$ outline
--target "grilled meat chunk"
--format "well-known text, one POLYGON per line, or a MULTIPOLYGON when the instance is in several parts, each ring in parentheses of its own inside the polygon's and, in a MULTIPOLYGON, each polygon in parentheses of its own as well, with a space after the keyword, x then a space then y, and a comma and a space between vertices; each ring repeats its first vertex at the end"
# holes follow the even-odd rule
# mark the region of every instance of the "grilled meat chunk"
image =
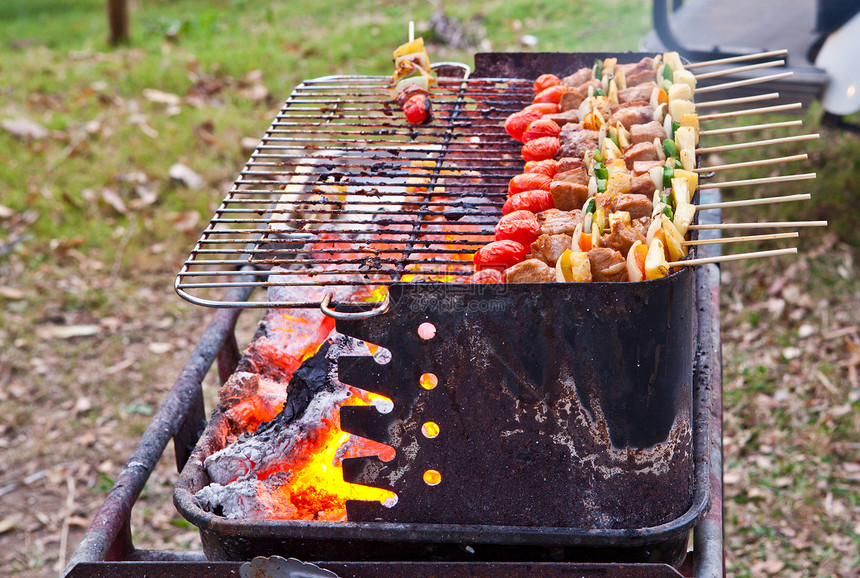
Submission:
POLYGON ((628 75, 645 71, 654 72, 654 58, 646 56, 636 63, 616 64, 616 71, 624 71, 625 75, 628 75))
POLYGON ((657 86, 656 82, 650 81, 635 86, 631 86, 618 92, 618 97, 619 103, 627 103, 635 101, 649 101, 653 91, 657 86))
POLYGON ((639 232, 643 237, 647 237, 647 233, 651 220, 650 216, 645 216, 636 219, 632 219, 631 226, 639 232))
POLYGON ((645 124, 654 120, 654 111, 648 103, 643 104, 629 103, 631 104, 614 110, 609 120, 609 125, 613 126, 619 121, 629 131, 635 124, 645 124))
POLYGON ((574 109, 578 109, 580 105, 588 96, 589 88, 597 89, 601 87, 601 81, 592 79, 576 87, 569 87, 561 97, 560 106, 562 112, 574 109))
POLYGON ((558 181, 551 181, 550 190, 553 200, 554 207, 566 211, 570 211, 576 209, 581 209, 588 197, 588 186, 574 182, 558 181))
POLYGON ((577 157, 581 158, 586 152, 597 148, 599 137, 598 131, 581 129, 580 125, 569 124, 564 126, 559 136, 562 143, 557 156, 564 157, 577 157))
POLYGON ((583 165, 582 159, 577 157, 563 157, 559 159, 558 158, 557 173, 562 173, 582 167, 583 165))
POLYGON ((627 148, 622 157, 629 171, 633 169, 635 161, 654 161, 659 160, 656 148, 653 142, 643 142, 634 144, 627 148))
POLYGON ((647 173, 636 175, 632 178, 629 194, 644 196, 649 199, 653 197, 653 194, 656 189, 655 185, 649 174, 647 173))
POLYGON ((625 76, 627 87, 633 87, 655 80, 656 72, 653 70, 643 70, 629 74, 625 76))
POLYGON ((636 240, 640 241, 644 244, 646 241, 646 234, 642 233, 639 228, 632 224, 629 225, 623 221, 618 220, 613 226, 610 233, 603 236, 601 242, 602 246, 608 247, 620 252, 625 257, 628 253, 630 248, 636 240))
POLYGON ((576 88, 592 79, 593 71, 591 68, 581 68, 572 74, 562 79, 561 82, 564 86, 576 88))
POLYGON ((644 124, 634 124, 630 130, 632 144, 637 144, 643 142, 653 142, 655 138, 659 139, 662 142, 665 137, 665 131, 662 123, 652 120, 644 124))
POLYGON ((583 166, 579 166, 568 170, 558 172, 553 179, 555 181, 562 181, 579 184, 586 185, 588 184, 589 178, 588 174, 583 166))
POLYGON ((572 236, 564 234, 548 235, 544 234, 531 244, 531 252, 534 257, 539 259, 554 267, 558 259, 565 250, 571 249, 572 243, 572 236))
POLYGON ((557 209, 550 209, 536 214, 541 226, 540 233, 543 235, 554 235, 561 234, 572 235, 575 230, 577 225, 582 223, 583 217, 581 210, 575 210, 565 211, 557 209))
POLYGON ((571 109, 563 112, 552 114, 546 114, 541 118, 552 120, 559 126, 562 127, 567 124, 572 123, 579 123, 579 114, 577 109, 571 109))
POLYGON ((528 259, 505 270, 504 275, 508 283, 536 283, 551 282, 555 281, 555 270, 539 259, 528 259))
POLYGON ((599 247, 593 249, 588 252, 588 256, 591 267, 593 281, 598 282, 604 281, 613 282, 627 281, 627 271, 625 258, 616 250, 606 247, 599 247))
POLYGON ((628 194, 620 194, 615 197, 612 204, 614 211, 623 211, 629 213, 632 219, 639 219, 643 217, 650 217, 653 208, 651 199, 647 196, 638 194, 626 193, 628 194))
POLYGON ((623 211, 629 213, 632 219, 638 219, 642 217, 650 217, 652 209, 652 202, 649 197, 643 195, 626 193, 618 193, 616 194, 602 194, 597 196, 597 208, 603 210, 604 214, 608 215, 618 211, 623 211))

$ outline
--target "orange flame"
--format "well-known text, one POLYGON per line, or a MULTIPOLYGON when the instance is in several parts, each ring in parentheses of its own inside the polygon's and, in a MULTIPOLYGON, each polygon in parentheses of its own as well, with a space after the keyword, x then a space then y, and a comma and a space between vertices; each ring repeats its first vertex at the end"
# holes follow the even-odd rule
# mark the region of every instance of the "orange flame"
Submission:
MULTIPOLYGON (((291 457, 291 461, 281 464, 278 469, 293 473, 287 483, 276 490, 271 497, 282 503, 288 502, 292 507, 281 508, 282 511, 296 509, 291 519, 346 521, 346 500, 360 500, 385 502, 395 497, 394 493, 388 490, 344 482, 342 462, 343 458, 377 455, 384 461, 388 461, 394 457, 394 449, 389 446, 344 432, 340 427, 340 408, 333 411, 332 418, 323 420, 318 430, 300 454, 291 457)), ((375 400, 391 401, 382 396, 350 387, 352 395, 346 398, 340 407, 353 405, 371 406, 375 400)), ((262 477, 274 472, 266 472, 262 477)))

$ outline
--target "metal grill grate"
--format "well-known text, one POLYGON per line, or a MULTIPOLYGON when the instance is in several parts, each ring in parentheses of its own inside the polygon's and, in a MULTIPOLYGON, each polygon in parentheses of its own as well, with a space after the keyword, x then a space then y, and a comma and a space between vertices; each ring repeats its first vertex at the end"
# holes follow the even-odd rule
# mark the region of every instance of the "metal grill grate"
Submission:
POLYGON ((223 298, 228 288, 239 286, 279 287, 314 286, 346 287, 371 289, 401 282, 461 281, 472 273, 472 253, 491 239, 506 196, 508 180, 523 170, 519 147, 503 130, 504 118, 532 101, 531 81, 488 78, 439 78, 430 91, 435 118, 425 126, 410 126, 399 109, 390 103, 384 77, 330 76, 303 82, 293 91, 200 238, 177 277, 175 287, 179 295, 196 304, 219 307, 318 307, 319 301, 230 302, 223 298), (257 266, 243 273, 252 277, 240 279, 236 269, 251 264, 257 266))

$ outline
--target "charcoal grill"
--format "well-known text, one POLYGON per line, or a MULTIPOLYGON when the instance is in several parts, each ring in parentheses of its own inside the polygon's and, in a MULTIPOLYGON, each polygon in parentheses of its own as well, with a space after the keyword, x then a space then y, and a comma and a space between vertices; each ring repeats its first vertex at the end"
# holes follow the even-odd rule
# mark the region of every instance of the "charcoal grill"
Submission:
MULTIPOLYGON (((302 83, 281 111, 177 277, 176 292, 193 303, 224 308, 233 316, 236 308, 315 307, 347 319, 367 316, 368 310, 331 302, 339 287, 370 286, 418 287, 427 282, 460 280, 471 272, 471 253, 490 239, 510 177, 520 171, 519 151, 500 128, 505 117, 526 104, 531 87, 527 80, 512 80, 514 67, 528 61, 530 70, 572 71, 606 54, 478 56, 476 75, 442 79, 433 99, 437 119, 428 127, 405 127, 398 111, 385 109, 383 80, 352 77, 330 77, 302 83), (249 291, 260 287, 281 289, 280 295, 304 295, 303 287, 327 289, 315 298, 246 301, 249 291)), ((711 450, 720 441, 708 433, 718 406, 719 360, 714 298, 717 285, 711 266, 687 274, 696 279, 697 387, 693 403, 695 421, 704 428, 696 441, 696 502, 672 536, 685 543, 688 530, 703 517, 712 487, 720 488, 719 461, 711 450)), ((134 552, 127 530, 127 515, 118 528, 109 516, 116 508, 127 513, 146 479, 126 468, 136 490, 115 489, 70 565, 109 557, 120 558, 134 552), (97 521, 109 527, 96 530, 97 521)), ((716 574, 721 564, 719 507, 697 534, 701 568, 716 574)), ((536 540, 545 545, 584 547, 606 544, 602 536, 590 535, 572 543, 553 537, 536 540)), ((226 373, 237 358, 229 331, 215 339, 228 341, 219 355, 226 373)), ((514 530, 505 538, 488 541, 531 547, 536 541, 522 536, 542 533, 514 530)), ((184 404, 194 408, 191 419, 175 413, 169 417, 188 427, 203 410, 196 393, 184 404)), ((436 534, 435 542, 450 540, 452 528, 406 527, 406 532, 436 534)), ((199 559, 199 554, 133 553, 136 559, 199 559)), ((390 541, 389 528, 372 524, 365 529, 375 540, 390 541)), ((499 530, 473 525, 464 527, 472 539, 499 530)), ((384 568, 386 563, 344 563, 360 575, 361 568, 384 568)), ((648 537, 634 530, 627 536, 647 551, 648 537)), ((377 315, 392 305, 387 300, 377 300, 368 313, 377 315)), ((568 563, 550 571, 587 570, 587 565, 568 563)), ((350 523, 332 530, 349 542, 350 523)), ((177 465, 187 461, 187 446, 177 447, 177 465)), ((463 542, 462 529, 453 531, 455 541, 463 542)), ((80 570, 97 567, 78 564, 80 570)), ((184 382, 180 389, 195 389, 184 382)), ((332 537, 321 529, 323 540, 332 537)), ((312 536, 312 526, 302 530, 312 536)), ((719 504, 719 492, 712 497, 719 504)))

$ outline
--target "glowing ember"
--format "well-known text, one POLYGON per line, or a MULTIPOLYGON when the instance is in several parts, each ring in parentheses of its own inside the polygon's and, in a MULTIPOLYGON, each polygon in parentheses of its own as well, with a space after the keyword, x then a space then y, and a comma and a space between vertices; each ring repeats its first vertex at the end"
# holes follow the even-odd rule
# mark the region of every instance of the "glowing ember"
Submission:
MULTIPOLYGON (((344 432, 340 428, 339 407, 330 419, 325 420, 307 447, 290 461, 283 464, 284 468, 292 472, 289 482, 273 492, 277 500, 289 502, 295 509, 293 519, 310 520, 346 520, 345 500, 360 500, 385 502, 396 498, 394 493, 386 490, 345 482, 343 476, 342 459, 352 457, 378 455, 384 462, 394 458, 394 449, 389 446, 344 432)), ((376 403, 391 403, 387 398, 368 392, 350 388, 352 395, 340 406, 353 405, 372 405, 376 403)))

